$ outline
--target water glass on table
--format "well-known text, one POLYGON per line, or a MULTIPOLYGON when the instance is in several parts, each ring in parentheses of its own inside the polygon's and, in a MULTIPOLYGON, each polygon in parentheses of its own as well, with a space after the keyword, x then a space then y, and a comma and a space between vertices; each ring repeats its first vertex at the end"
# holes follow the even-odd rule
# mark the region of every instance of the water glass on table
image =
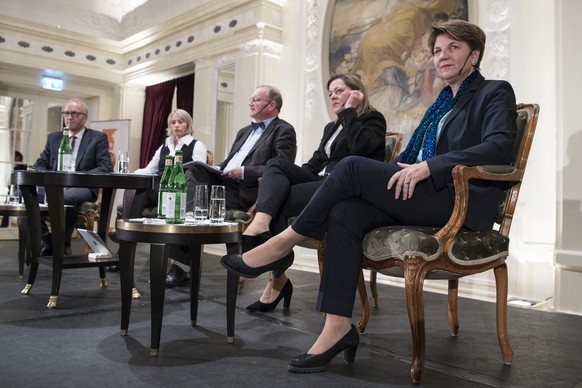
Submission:
POLYGON ((208 189, 207 185, 196 185, 194 189, 194 221, 204 221, 208 219, 208 189))
POLYGON ((128 173, 129 171, 129 152, 125 152, 119 151, 118 156, 117 165, 118 163, 118 173, 128 173))
POLYGON ((18 190, 15 185, 11 185, 10 187, 8 199, 8 203, 13 205, 21 203, 20 202, 20 194, 18 190))
POLYGON ((225 214, 225 186, 219 185, 213 185, 211 188, 210 200, 209 217, 211 223, 220 223, 224 222, 225 214))

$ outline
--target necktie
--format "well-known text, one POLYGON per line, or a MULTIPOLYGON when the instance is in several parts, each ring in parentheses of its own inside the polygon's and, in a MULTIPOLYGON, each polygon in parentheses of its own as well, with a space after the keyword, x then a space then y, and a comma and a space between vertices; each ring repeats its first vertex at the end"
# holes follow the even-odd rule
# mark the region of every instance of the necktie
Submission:
POLYGON ((254 122, 252 123, 251 124, 251 125, 254 131, 255 130, 259 128, 264 130, 265 126, 263 122, 256 123, 254 122))
POLYGON ((71 148, 74 152, 76 140, 76 136, 72 136, 71 147, 71 148))

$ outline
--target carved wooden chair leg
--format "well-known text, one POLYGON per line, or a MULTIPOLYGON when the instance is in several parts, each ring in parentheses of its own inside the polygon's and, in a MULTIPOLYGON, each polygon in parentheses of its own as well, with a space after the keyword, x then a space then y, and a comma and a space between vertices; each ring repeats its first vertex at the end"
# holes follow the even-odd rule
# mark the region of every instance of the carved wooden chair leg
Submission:
POLYGON ((380 302, 381 297, 378 291, 377 282, 377 272, 373 270, 370 270, 370 288, 373 298, 374 302, 374 306, 378 306, 380 302))
POLYGON ((450 331, 452 336, 457 336, 459 328, 458 313, 457 305, 458 295, 458 279, 452 279, 448 281, 448 318, 450 326, 450 331))
POLYGON ((356 325, 357 328, 360 334, 364 334, 366 329, 367 324, 369 320, 370 314, 370 306, 369 299, 367 293, 363 270, 361 270, 360 273, 358 285, 358 292, 362 306, 362 315, 360 321, 356 325))
POLYGON ((497 326, 498 339, 502 354, 504 364, 511 365, 513 356, 513 353, 509 342, 507 330, 507 305, 508 283, 507 267, 505 263, 493 269, 494 271, 496 282, 496 286, 497 326))
MULTIPOLYGON (((409 265, 406 266, 405 281, 406 301, 412 335, 413 345, 413 358, 410 371, 411 378, 415 383, 420 382, 424 368, 425 358, 425 331, 424 316, 423 293, 423 284, 425 274, 421 272, 417 265, 409 265)), ((415 257, 409 258, 409 260, 415 260, 415 257)))

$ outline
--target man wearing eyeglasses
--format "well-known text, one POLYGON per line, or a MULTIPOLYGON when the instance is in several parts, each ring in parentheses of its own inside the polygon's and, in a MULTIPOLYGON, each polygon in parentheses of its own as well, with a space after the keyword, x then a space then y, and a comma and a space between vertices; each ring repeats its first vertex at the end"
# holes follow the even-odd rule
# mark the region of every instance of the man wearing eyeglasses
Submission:
MULTIPOLYGON (((254 122, 239 130, 227 158, 216 166, 218 173, 209 173, 207 169, 197 166, 189 167, 186 173, 196 184, 225 185, 226 209, 247 211, 256 201, 258 190, 258 180, 263 174, 267 161, 273 158, 284 158, 294 163, 297 151, 296 134, 293 126, 278 117, 283 103, 281 94, 277 88, 269 85, 261 85, 254 90, 248 102, 250 116, 254 122)), ((178 284, 188 279, 186 272, 174 264, 170 268, 166 281, 167 287, 174 287, 178 284)), ((189 193, 188 198, 194 197, 189 193)))
MULTIPOLYGON (((72 99, 67 102, 62 113, 64 124, 70 131, 70 140, 73 150, 73 157, 76 171, 109 173, 113 171, 107 136, 102 132, 91 129, 85 127, 88 117, 88 107, 81 99, 72 99)), ((72 205, 66 207, 65 253, 70 255, 71 237, 76 222, 78 207, 84 202, 96 200, 98 192, 97 188, 67 188, 64 193, 64 205, 72 205)), ((63 135, 62 131, 49 133, 45 147, 33 168, 39 171, 57 171, 58 150, 63 135)), ((44 220, 41 225, 42 231, 42 241, 41 256, 47 256, 52 255, 52 239, 44 220)), ((44 198, 44 188, 40 188, 39 193, 39 199, 44 198)))

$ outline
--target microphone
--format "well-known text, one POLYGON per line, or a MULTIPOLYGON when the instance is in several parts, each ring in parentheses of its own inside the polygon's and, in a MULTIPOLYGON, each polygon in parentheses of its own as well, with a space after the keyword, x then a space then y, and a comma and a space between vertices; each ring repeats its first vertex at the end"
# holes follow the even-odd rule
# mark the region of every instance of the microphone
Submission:
POLYGON ((473 51, 474 50, 472 50, 467 57, 463 65, 459 71, 458 74, 460 76, 462 71, 471 55, 473 51))
MULTIPOLYGON (((341 105, 341 107, 345 107, 345 105, 349 99, 350 98, 349 94, 348 96, 345 100, 341 105)), ((357 90, 356 88, 355 90, 357 90)))
POLYGON ((268 103, 255 114, 255 116, 259 116, 262 111, 270 104, 270 102, 268 103))

